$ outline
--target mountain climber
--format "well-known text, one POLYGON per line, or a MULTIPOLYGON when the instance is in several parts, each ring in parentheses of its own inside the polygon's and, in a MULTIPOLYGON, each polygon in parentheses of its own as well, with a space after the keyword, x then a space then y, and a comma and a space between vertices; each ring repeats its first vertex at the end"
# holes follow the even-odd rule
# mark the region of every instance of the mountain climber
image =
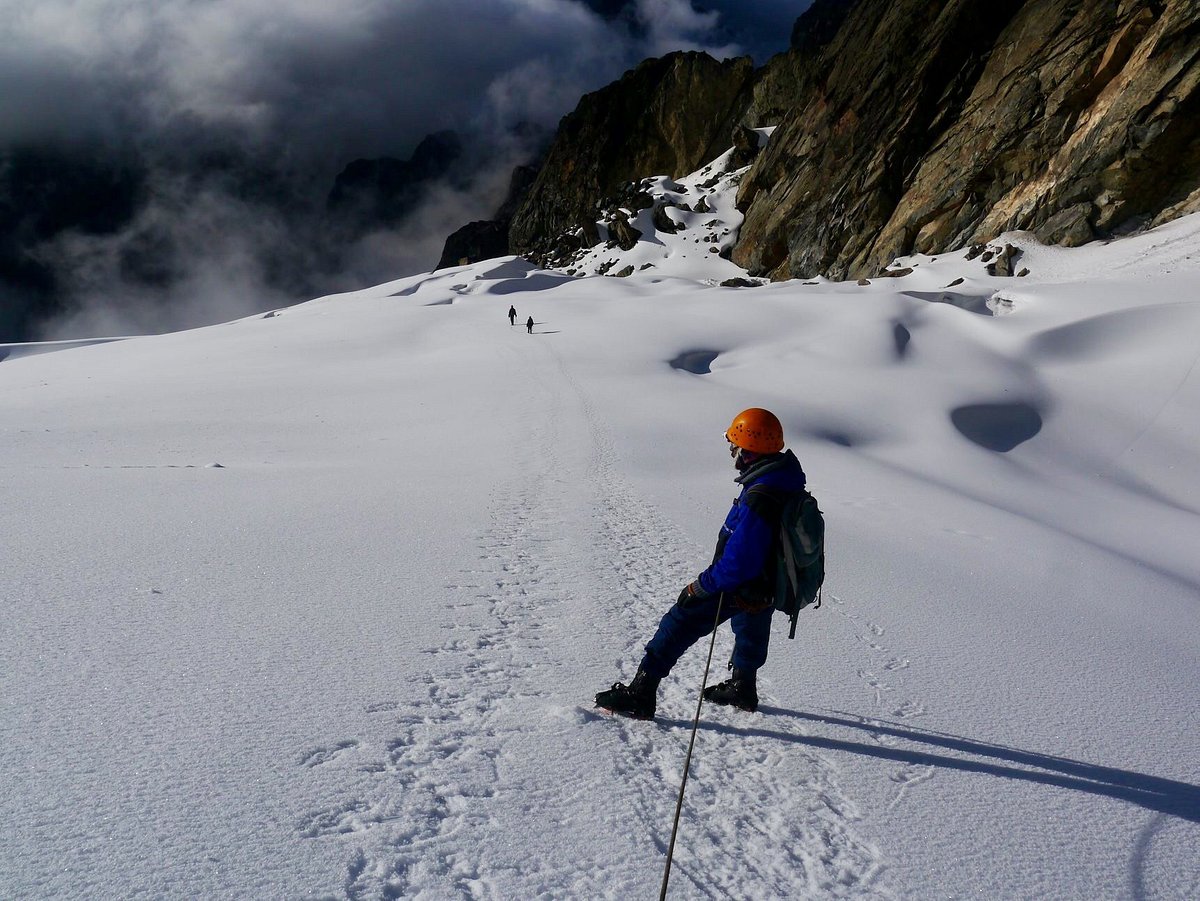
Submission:
POLYGON ((730 679, 704 689, 704 699, 752 712, 757 709, 756 671, 766 662, 775 589, 767 573, 776 539, 781 498, 805 488, 806 476, 792 450, 785 451, 782 425, 775 415, 762 408, 751 408, 738 413, 725 434, 742 489, 721 527, 712 564, 682 590, 675 604, 665 613, 629 686, 619 682, 596 695, 596 706, 633 718, 653 719, 658 685, 689 647, 723 623, 729 619, 735 638, 730 679))
POLYGON ((532 334, 532 330, 535 323, 533 317, 529 316, 526 322, 527 333, 532 334))
POLYGON ((517 311, 515 310, 515 306, 511 305, 508 313, 508 317, 510 320, 510 326, 515 325, 515 320, 517 316, 517 311))

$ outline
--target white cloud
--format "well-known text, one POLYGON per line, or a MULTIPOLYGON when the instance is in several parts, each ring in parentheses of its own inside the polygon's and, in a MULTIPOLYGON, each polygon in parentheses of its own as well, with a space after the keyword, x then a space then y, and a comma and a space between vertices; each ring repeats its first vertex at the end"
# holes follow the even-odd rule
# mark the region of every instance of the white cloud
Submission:
POLYGON ((376 155, 402 152, 424 134, 468 120, 508 121, 539 116, 552 122, 568 110, 581 93, 601 86, 644 57, 681 49, 707 49, 721 56, 738 48, 706 40, 722 14, 694 11, 687 0, 636 0, 635 13, 646 34, 635 38, 620 21, 607 22, 573 0, 409 0, 403 3, 380 0, 167 0, 0 0, 0 67, 6 89, 0 97, 0 141, 130 128, 151 142, 168 139, 181 123, 230 133, 237 141, 324 155, 376 155))
MULTIPOLYGON (((690 50, 709 49, 703 39, 717 24, 720 17, 716 11, 697 12, 687 0, 636 0, 637 17, 646 27, 652 56, 660 55, 673 49, 685 49, 690 50)), ((737 55, 737 48, 711 48, 718 57, 737 55)))

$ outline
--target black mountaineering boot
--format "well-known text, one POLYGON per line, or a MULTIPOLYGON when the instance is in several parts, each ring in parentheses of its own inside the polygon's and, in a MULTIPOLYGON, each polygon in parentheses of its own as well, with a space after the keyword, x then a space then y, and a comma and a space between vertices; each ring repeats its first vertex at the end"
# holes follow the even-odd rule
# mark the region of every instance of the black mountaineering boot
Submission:
POLYGON ((758 702, 755 670, 747 671, 733 668, 730 678, 718 684, 705 688, 703 694, 705 699, 721 705, 730 705, 746 711, 753 712, 757 710, 758 702))
POLYGON ((595 700, 596 706, 630 718, 650 720, 654 717, 656 705, 656 693, 660 679, 648 675, 641 667, 628 686, 618 682, 613 684, 611 689, 598 693, 595 700))

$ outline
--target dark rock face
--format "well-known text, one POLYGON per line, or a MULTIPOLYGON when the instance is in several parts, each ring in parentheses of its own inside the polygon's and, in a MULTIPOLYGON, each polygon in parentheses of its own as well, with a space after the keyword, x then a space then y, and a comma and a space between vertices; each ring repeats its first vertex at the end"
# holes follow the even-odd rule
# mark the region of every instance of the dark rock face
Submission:
POLYGON ((995 255, 994 262, 988 263, 987 270, 990 275, 1008 277, 1014 275, 1014 263, 1021 256, 1021 251, 1012 244, 1007 244, 995 255))
POLYGON ((652 221, 656 230, 663 233, 670 234, 675 234, 679 229, 677 223, 667 215, 666 211, 667 207, 667 203, 660 203, 655 205, 652 217, 652 221))
POLYGON ((608 227, 613 239, 620 248, 627 251, 633 249, 642 233, 630 224, 624 211, 619 209, 614 211, 608 223, 608 227))
POLYGON ((508 233, 513 215, 532 184, 538 171, 532 166, 519 166, 513 172, 506 197, 494 219, 471 222, 456 231, 447 238, 436 269, 465 265, 482 260, 510 255, 508 233))
POLYGON ((468 224, 458 229, 447 238, 436 269, 465 265, 474 262, 508 255, 508 223, 495 220, 480 220, 468 224))
POLYGON ((402 220, 423 187, 436 180, 445 177, 463 153, 462 139, 454 132, 444 131, 426 136, 415 149, 410 159, 404 160, 387 157, 375 159, 357 159, 347 165, 337 177, 328 198, 327 207, 333 217, 352 231, 396 224, 402 220))
POLYGON ((728 168, 736 170, 751 164, 758 155, 760 148, 757 133, 745 125, 737 125, 733 130, 733 151, 728 168))
POLYGON ((755 69, 749 57, 717 62, 703 53, 678 53, 646 61, 608 87, 583 97, 575 111, 563 118, 535 184, 516 213, 509 234, 511 250, 539 261, 552 252, 562 235, 578 232, 596 221, 598 204, 616 195, 623 185, 648 175, 684 175, 728 149, 731 143, 732 123, 739 121, 748 101, 755 69))
POLYGON ((827 45, 834 37, 857 0, 815 0, 806 12, 798 18, 793 27, 790 43, 791 49, 807 53, 812 53, 827 45))
POLYGON ((794 50, 770 62, 759 84, 793 84, 793 104, 742 185, 738 205, 747 215, 733 259, 753 272, 779 278, 824 275, 838 279, 874 274, 897 256, 989 241, 1008 229, 1031 229, 1045 239, 1071 244, 1200 209, 1200 6, 1192 0, 992 0, 983 16, 976 0, 858 0, 831 39, 824 27, 798 28, 798 46, 822 48, 806 61, 794 50))
POLYGON ((753 271, 778 277, 824 273, 836 278, 874 274, 900 251, 882 259, 868 253, 904 192, 904 181, 931 148, 938 132, 953 122, 985 63, 993 35, 1012 17, 1020 0, 996 0, 982 17, 976 3, 965 0, 935 2, 863 0, 851 10, 840 29, 813 64, 793 108, 786 115, 763 154, 743 183, 738 203, 748 214, 734 260, 753 271))

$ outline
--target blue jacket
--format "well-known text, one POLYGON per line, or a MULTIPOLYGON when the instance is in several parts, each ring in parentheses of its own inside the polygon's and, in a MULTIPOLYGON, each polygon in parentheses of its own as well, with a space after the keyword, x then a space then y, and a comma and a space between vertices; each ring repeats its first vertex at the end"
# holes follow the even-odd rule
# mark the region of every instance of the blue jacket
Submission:
POLYGON ((699 577, 700 586, 709 593, 726 592, 759 595, 769 593, 763 571, 776 540, 778 523, 768 522, 747 503, 749 489, 754 486, 763 486, 780 493, 800 491, 805 488, 806 477, 800 463, 791 450, 763 458, 754 463, 734 480, 742 486, 742 491, 735 500, 720 531, 713 562, 699 577))

